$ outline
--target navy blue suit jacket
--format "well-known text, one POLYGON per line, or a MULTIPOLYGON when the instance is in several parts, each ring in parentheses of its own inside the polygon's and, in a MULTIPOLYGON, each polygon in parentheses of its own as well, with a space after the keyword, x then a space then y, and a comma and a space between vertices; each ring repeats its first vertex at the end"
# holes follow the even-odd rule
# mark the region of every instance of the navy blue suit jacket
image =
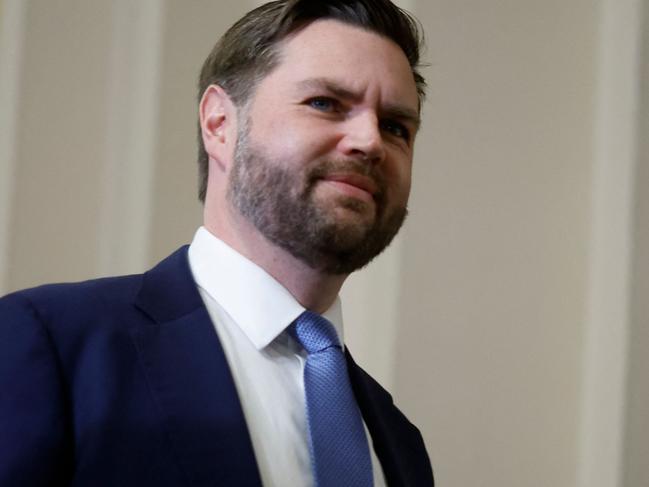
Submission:
MULTIPOLYGON (((82 283, 50 285, 14 293, 0 299, 0 487, 65 486, 101 487, 150 486, 261 486, 260 478, 250 438, 230 371, 214 328, 190 274, 185 246, 145 274, 95 280, 82 283)), ((394 407, 391 396, 355 364, 348 353, 349 377, 389 486, 433 486, 431 466, 419 431, 394 407)))

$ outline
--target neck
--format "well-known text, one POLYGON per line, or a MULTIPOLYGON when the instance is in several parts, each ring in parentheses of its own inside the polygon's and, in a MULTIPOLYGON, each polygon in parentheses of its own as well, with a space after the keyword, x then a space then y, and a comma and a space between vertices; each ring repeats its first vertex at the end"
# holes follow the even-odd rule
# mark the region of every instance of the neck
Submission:
POLYGON ((230 212, 221 212, 218 218, 210 218, 206 210, 204 217, 204 226, 209 231, 242 255, 262 268, 288 290, 299 303, 307 309, 321 314, 327 310, 334 302, 347 275, 334 275, 315 270, 268 240, 252 225, 246 220, 230 212))

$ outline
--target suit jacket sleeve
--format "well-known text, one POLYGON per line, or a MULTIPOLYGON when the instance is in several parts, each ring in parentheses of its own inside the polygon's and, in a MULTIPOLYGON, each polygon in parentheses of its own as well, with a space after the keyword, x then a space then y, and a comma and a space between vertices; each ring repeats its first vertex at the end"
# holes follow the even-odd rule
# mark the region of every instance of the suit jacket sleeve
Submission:
POLYGON ((65 395, 56 353, 44 325, 41 321, 37 311, 26 297, 16 294, 0 299, 0 485, 8 487, 19 486, 50 486, 65 483, 63 477, 69 470, 71 447, 67 440, 68 422, 65 410, 65 395))

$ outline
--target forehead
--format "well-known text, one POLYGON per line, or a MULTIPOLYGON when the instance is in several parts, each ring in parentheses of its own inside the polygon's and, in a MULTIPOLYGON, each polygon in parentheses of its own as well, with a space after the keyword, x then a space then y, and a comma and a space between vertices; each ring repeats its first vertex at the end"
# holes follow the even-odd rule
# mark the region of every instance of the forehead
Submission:
POLYGON ((299 30, 280 43, 279 52, 280 60, 278 66, 267 77, 269 82, 287 87, 300 84, 311 78, 324 78, 331 79, 353 91, 379 98, 381 102, 389 104, 399 103, 415 110, 418 106, 418 94, 412 70, 405 55, 399 46, 391 40, 376 33, 335 20, 318 20, 299 30))

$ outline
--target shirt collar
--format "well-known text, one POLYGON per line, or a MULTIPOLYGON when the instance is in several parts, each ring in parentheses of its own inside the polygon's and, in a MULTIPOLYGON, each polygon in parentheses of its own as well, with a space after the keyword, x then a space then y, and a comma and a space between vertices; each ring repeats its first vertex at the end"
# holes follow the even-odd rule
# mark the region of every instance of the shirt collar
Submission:
MULTIPOLYGON (((305 309, 290 293, 287 289, 260 267, 240 254, 201 226, 197 231, 189 248, 189 264, 196 283, 220 305, 240 328, 258 350, 263 349, 282 333, 305 309)), ((344 343, 341 304, 338 296, 332 306, 323 314, 335 327, 341 342, 344 343)))

